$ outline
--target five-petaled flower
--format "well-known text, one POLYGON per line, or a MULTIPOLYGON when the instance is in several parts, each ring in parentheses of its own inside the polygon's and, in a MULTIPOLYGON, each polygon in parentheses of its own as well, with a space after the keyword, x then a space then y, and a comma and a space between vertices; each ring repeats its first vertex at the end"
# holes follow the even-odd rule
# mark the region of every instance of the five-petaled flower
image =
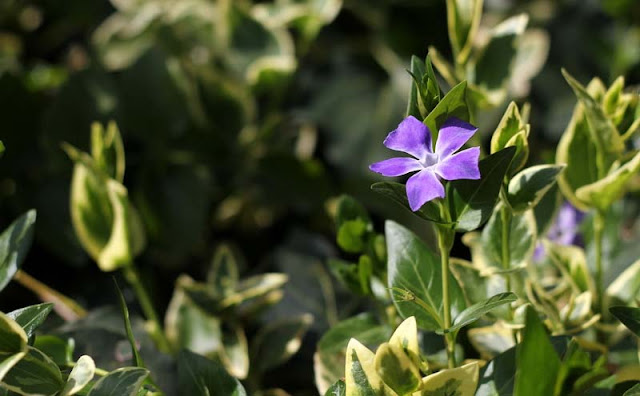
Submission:
POLYGON ((402 121, 397 128, 388 135, 384 141, 384 145, 390 149, 407 153, 414 157, 398 157, 371 164, 369 169, 388 177, 394 177, 417 171, 417 173, 409 178, 406 184, 406 191, 410 207, 413 211, 417 211, 428 201, 445 196, 445 190, 439 178, 447 180, 470 179, 480 179, 480 174, 478 162, 480 152, 479 147, 472 147, 456 153, 472 136, 478 130, 473 125, 453 117, 446 120, 441 127, 433 151, 431 133, 428 127, 413 116, 409 116, 402 121))

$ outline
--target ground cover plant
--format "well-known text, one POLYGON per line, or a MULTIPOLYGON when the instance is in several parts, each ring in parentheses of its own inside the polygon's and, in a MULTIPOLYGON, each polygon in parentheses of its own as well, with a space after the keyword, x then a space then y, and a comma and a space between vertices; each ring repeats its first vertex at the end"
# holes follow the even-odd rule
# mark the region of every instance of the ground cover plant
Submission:
POLYGON ((640 395, 640 89, 640 9, 635 2, 500 2, 465 0, 423 2, 338 0, 312 1, 147 0, 75 1, 66 3, 8 1, 0 6, 0 111, 3 126, 0 165, 0 311, 0 395, 221 395, 440 396, 640 395))

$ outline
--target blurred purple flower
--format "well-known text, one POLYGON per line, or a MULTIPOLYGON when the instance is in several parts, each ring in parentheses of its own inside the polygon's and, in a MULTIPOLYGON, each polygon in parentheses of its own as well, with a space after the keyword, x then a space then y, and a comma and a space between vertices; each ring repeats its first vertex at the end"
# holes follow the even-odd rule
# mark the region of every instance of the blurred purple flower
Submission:
POLYGON ((414 117, 410 115, 400 123, 397 129, 389 133, 383 144, 390 149, 407 153, 414 157, 398 157, 371 164, 369 169, 388 177, 394 177, 417 171, 417 173, 409 178, 406 184, 406 191, 410 207, 413 211, 417 211, 427 202, 436 198, 443 198, 445 194, 444 188, 439 178, 447 180, 470 179, 481 179, 478 164, 480 151, 479 147, 473 147, 456 153, 471 137, 478 130, 474 126, 456 118, 448 118, 439 130, 438 138, 435 144, 435 153, 432 147, 432 140, 431 133, 427 126, 414 117))
MULTIPOLYGON (((546 239, 561 245, 570 245, 583 246, 582 238, 579 232, 579 227, 584 217, 584 213, 580 211, 568 202, 564 202, 560 208, 554 222, 553 222, 546 235, 546 239)), ((538 243, 534 253, 534 260, 541 260, 544 256, 544 248, 542 243, 538 243)))

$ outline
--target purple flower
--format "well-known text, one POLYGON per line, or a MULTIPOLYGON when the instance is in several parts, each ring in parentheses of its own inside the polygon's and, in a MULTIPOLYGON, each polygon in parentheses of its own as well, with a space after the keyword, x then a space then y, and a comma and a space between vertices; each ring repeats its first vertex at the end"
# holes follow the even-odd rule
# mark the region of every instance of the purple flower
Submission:
MULTIPOLYGON (((568 245, 583 246, 583 241, 579 231, 579 227, 584 217, 584 213, 580 211, 568 202, 564 202, 560 208, 554 221, 546 234, 546 238, 560 245, 568 245)), ((545 251, 542 242, 538 243, 534 252, 534 260, 539 261, 544 257, 545 251)))
POLYGON ((409 178, 406 184, 406 191, 410 207, 413 211, 417 211, 428 201, 445 196, 445 190, 439 178, 447 180, 470 179, 479 179, 481 175, 478 166, 478 161, 480 152, 479 147, 473 147, 456 153, 471 137, 478 130, 474 126, 456 118, 450 118, 446 120, 440 129, 434 152, 432 148, 432 140, 431 133, 427 126, 414 117, 410 115, 400 123, 397 129, 391 132, 384 141, 384 145, 390 149, 407 153, 413 157, 398 157, 371 164, 369 169, 388 177, 394 177, 417 171, 417 173, 409 178))

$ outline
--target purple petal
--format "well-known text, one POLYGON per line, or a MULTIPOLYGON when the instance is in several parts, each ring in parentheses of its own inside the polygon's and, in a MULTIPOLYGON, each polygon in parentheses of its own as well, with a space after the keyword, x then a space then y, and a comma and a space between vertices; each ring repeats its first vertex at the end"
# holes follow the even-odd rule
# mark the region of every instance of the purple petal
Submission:
POLYGON ((432 153, 431 144, 432 146, 431 134, 427 126, 414 117, 410 116, 403 120, 395 130, 388 134, 383 143, 388 148, 393 150, 405 152, 421 160, 427 153, 432 153))
POLYGON ((444 188, 433 171, 429 169, 424 169, 408 179, 406 186, 407 196, 411 210, 416 211, 420 209, 425 203, 436 198, 443 198, 445 194, 444 188))
POLYGON ((478 180, 481 177, 478 164, 480 151, 480 147, 473 147, 447 157, 436 165, 435 172, 442 178, 447 180, 470 179, 478 180))
POLYGON ((403 175, 407 173, 422 169, 423 167, 418 160, 407 157, 401 157, 397 158, 393 158, 371 164, 369 167, 372 171, 376 172, 388 177, 393 177, 403 175))
POLYGON ((438 137, 435 148, 435 151, 441 159, 450 155, 462 147, 471 137, 477 130, 475 126, 454 117, 453 117, 446 120, 439 131, 438 137))

